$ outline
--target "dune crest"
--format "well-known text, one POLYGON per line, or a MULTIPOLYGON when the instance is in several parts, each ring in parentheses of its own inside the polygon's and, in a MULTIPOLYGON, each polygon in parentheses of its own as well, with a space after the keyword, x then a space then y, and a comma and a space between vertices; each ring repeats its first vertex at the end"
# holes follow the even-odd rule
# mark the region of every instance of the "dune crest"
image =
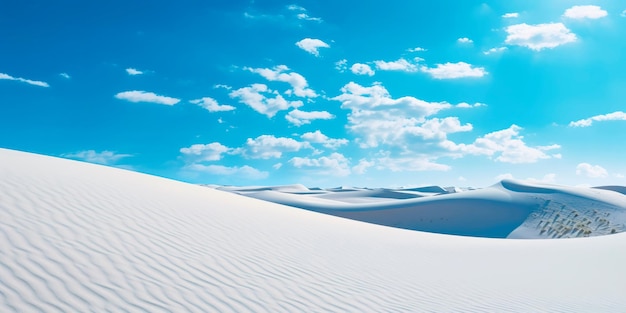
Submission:
MULTIPOLYGON (((626 258, 626 234, 569 240, 505 240, 452 236, 412 231, 370 224, 266 202, 227 192, 113 168, 15 151, 0 149, 0 312, 322 312, 515 311, 620 312, 626 305, 623 292, 626 258)), ((488 190, 499 201, 507 201, 507 192, 488 190)))
POLYGON ((386 226, 445 234, 492 238, 547 239, 586 237, 608 235, 626 231, 626 196, 608 190, 543 184, 512 180, 504 180, 488 188, 459 191, 459 189, 434 186, 404 189, 354 189, 344 188, 339 192, 333 188, 320 192, 298 194, 271 187, 256 189, 229 187, 229 191, 255 198, 323 213, 386 226))

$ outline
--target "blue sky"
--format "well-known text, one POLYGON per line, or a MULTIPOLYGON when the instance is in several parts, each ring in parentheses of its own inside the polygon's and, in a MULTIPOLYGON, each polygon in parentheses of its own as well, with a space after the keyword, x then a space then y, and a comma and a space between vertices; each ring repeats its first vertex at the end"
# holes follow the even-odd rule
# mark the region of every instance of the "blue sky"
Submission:
POLYGON ((195 183, 249 185, 301 184, 325 187, 344 185, 376 187, 435 184, 481 187, 509 177, 570 185, 626 184, 626 102, 626 4, 621 1, 329 1, 4 1, 0 2, 0 147, 64 157, 130 169, 195 183))

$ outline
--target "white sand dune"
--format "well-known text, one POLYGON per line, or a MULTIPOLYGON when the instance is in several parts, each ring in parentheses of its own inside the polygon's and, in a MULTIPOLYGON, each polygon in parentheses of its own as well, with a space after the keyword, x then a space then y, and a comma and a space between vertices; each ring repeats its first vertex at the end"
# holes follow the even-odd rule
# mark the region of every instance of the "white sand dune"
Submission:
MULTIPOLYGON (((0 312, 600 312, 623 312, 626 307, 626 233, 598 237, 554 240, 508 240, 442 235, 375 225, 267 202, 231 193, 122 170, 55 158, 0 149, 0 312)), ((505 201, 505 191, 492 201, 505 201)))
POLYGON ((607 235, 626 231, 626 195, 619 193, 619 186, 593 188, 571 187, 505 180, 488 188, 464 191, 452 188, 430 187, 407 189, 381 189, 337 191, 331 188, 324 193, 286 192, 284 187, 274 188, 270 187, 250 189, 230 187, 226 190, 255 198, 337 216, 393 227, 447 234, 496 238, 569 238, 607 235))

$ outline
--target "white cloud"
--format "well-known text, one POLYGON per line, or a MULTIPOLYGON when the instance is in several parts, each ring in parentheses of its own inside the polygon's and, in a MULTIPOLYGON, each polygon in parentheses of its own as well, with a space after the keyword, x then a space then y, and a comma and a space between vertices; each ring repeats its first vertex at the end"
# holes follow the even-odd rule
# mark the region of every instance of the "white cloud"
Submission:
POLYGON ((264 68, 243 68, 246 70, 259 74, 265 78, 270 81, 276 81, 285 82, 291 85, 293 89, 288 93, 292 93, 299 97, 308 97, 312 98, 317 97, 316 92, 308 87, 308 83, 306 79, 301 75, 295 72, 291 72, 287 73, 290 69, 285 65, 278 65, 272 69, 264 68))
POLYGON ((622 13, 620 15, 620 16, 625 17, 626 17, 626 10, 622 11, 622 13))
POLYGON ((206 165, 196 163, 186 166, 185 169, 186 169, 198 172, 202 172, 207 173, 212 175, 229 176, 236 176, 241 178, 254 179, 263 179, 269 176, 269 172, 262 171, 246 165, 239 167, 228 167, 220 165, 206 165))
POLYGON ((532 50, 539 51, 546 48, 553 48, 568 43, 575 42, 577 39, 576 35, 569 30, 563 23, 553 23, 530 25, 524 23, 509 26, 506 28, 507 36, 505 40, 506 44, 526 47, 532 50))
POLYGON ((485 155, 491 157, 496 156, 495 161, 514 164, 525 163, 534 163, 541 159, 548 159, 554 157, 547 154, 546 151, 560 149, 560 145, 529 147, 523 140, 523 136, 519 135, 522 128, 516 125, 511 125, 509 128, 487 134, 485 136, 477 138, 472 144, 456 144, 450 141, 445 141, 441 142, 441 146, 451 152, 457 152, 462 154, 485 155))
POLYGON ((302 101, 286 101, 281 95, 274 91, 269 89, 265 84, 254 84, 248 87, 244 87, 233 91, 229 94, 231 98, 237 98, 241 102, 247 105, 259 113, 263 114, 271 118, 279 111, 299 107, 303 105, 302 101), (268 97, 265 95, 274 95, 274 97, 268 97))
POLYGON ((318 39, 306 38, 297 42, 296 45, 307 52, 316 56, 319 56, 319 52, 318 49, 321 48, 330 48, 330 45, 329 45, 321 40, 318 39))
POLYGON ((61 73, 58 75, 66 79, 70 79, 71 77, 70 75, 64 72, 62 73, 61 73))
POLYGON ((298 5, 292 4, 287 6, 287 9, 291 11, 305 11, 307 10, 303 7, 298 5))
POLYGON ((64 154, 61 156, 64 157, 83 160, 87 162, 108 165, 114 164, 118 161, 123 158, 131 157, 133 155, 127 154, 119 154, 112 151, 107 151, 97 152, 94 150, 86 150, 74 153, 64 154))
POLYGON ((335 63, 335 69, 342 73, 346 71, 347 69, 347 63, 348 63, 347 59, 343 59, 338 61, 335 63))
POLYGON ((192 159, 193 162, 206 161, 216 161, 221 159, 223 154, 234 150, 223 145, 218 142, 214 142, 209 144, 195 144, 189 147, 183 148, 180 149, 180 152, 188 158, 192 159))
POLYGON ((608 12, 602 9, 598 6, 592 5, 580 5, 578 6, 574 6, 566 10, 563 15, 565 17, 575 19, 596 19, 608 16, 608 12))
POLYGON ((128 101, 137 103, 138 102, 145 102, 161 104, 166 105, 173 105, 181 101, 180 99, 164 96, 158 95, 152 92, 140 91, 135 90, 133 91, 129 91, 121 92, 115 95, 115 98, 128 101))
POLYGON ((261 159, 280 158, 284 152, 295 152, 305 148, 311 148, 310 144, 306 142, 300 142, 291 138, 281 137, 276 137, 272 135, 261 135, 254 139, 250 138, 247 139, 245 151, 245 156, 254 159, 261 159))
POLYGON ((313 21, 320 22, 324 21, 320 18, 318 17, 312 17, 305 13, 299 13, 298 15, 297 13, 297 18, 302 20, 313 21))
POLYGON ((420 52, 427 51, 427 49, 420 47, 414 47, 416 48, 411 48, 406 51, 410 52, 420 52))
POLYGON ((425 66, 421 66, 421 71, 425 72, 429 74, 433 77, 437 79, 452 79, 468 77, 482 77, 489 73, 482 67, 474 67, 470 64, 464 62, 452 63, 449 62, 444 64, 437 64, 435 68, 429 68, 425 66))
POLYGON ((215 99, 208 97, 202 97, 204 98, 194 100, 190 100, 190 103, 196 104, 209 111, 210 112, 215 112, 228 111, 235 110, 236 108, 232 106, 228 105, 220 105, 215 99))
POLYGON ((309 158, 295 157, 288 161, 293 166, 297 168, 314 168, 318 170, 316 174, 325 175, 342 176, 346 176, 350 174, 350 170, 349 163, 348 159, 340 153, 332 153, 329 157, 324 156, 316 159, 314 158, 309 158))
POLYGON ((364 75, 373 76, 375 73, 368 64, 356 63, 351 66, 351 69, 352 73, 359 75, 364 75))
POLYGON ((501 16, 504 18, 515 18, 519 17, 519 13, 515 12, 511 13, 507 13, 501 16))
POLYGON ((492 54, 497 53, 503 52, 507 50, 507 47, 495 47, 483 52, 483 54, 488 55, 492 54))
POLYGON ((461 37, 463 38, 459 38, 458 37, 457 42, 465 44, 469 44, 473 43, 473 40, 470 39, 466 37, 461 37))
POLYGON ((318 143, 323 145, 324 147, 332 149, 336 149, 339 147, 348 143, 348 139, 338 139, 330 138, 322 133, 319 129, 314 132, 308 132, 300 136, 302 139, 310 143, 318 143))
POLYGON ((576 170, 576 174, 578 175, 582 175, 591 178, 603 178, 608 176, 608 174, 607 170, 602 167, 598 165, 592 165, 588 163, 581 163, 577 165, 576 170))
POLYGON ((485 106, 480 103, 473 104, 463 103, 455 105, 444 102, 428 102, 411 97, 392 98, 382 85, 375 84, 368 88, 352 82, 342 87, 342 94, 331 99, 342 102, 341 108, 351 110, 347 117, 346 129, 356 135, 354 140, 361 148, 390 147, 390 152, 377 160, 377 166, 382 169, 388 169, 393 171, 410 170, 449 170, 448 165, 438 163, 437 159, 444 156, 456 158, 468 155, 483 155, 505 163, 532 163, 542 159, 554 158, 557 156, 548 154, 547 151, 559 149, 558 145, 528 147, 520 133, 521 127, 514 125, 506 129, 490 133, 478 138, 472 144, 458 144, 448 139, 449 134, 473 131, 473 125, 469 123, 462 123, 458 117, 431 117, 443 110, 457 107, 464 108, 485 106))
POLYGON ((469 129, 470 125, 460 126, 455 129, 451 126, 456 122, 450 118, 439 120, 427 120, 426 118, 442 110, 452 108, 451 104, 443 102, 439 103, 420 100, 413 97, 402 97, 394 100, 382 85, 375 84, 370 87, 364 87, 352 82, 341 88, 342 94, 331 99, 340 101, 343 109, 349 109, 347 129, 361 136, 358 140, 361 147, 375 147, 381 144, 402 146, 406 144, 407 137, 433 138, 436 131, 436 123, 442 123, 446 126, 441 126, 440 131, 463 131, 469 129))
POLYGON ((222 84, 217 84, 213 86, 213 88, 218 89, 232 90, 232 87, 228 85, 222 84))
POLYGON ((477 103, 471 104, 464 102, 458 104, 454 107, 461 108, 472 108, 483 107, 487 106, 486 104, 482 103, 477 103))
POLYGON ((144 72, 136 69, 134 68, 127 68, 126 71, 128 75, 132 75, 131 76, 144 74, 144 72))
POLYGON ((406 59, 402 58, 395 61, 388 62, 380 60, 374 62, 378 70, 395 71, 414 72, 418 71, 418 67, 416 65, 409 62, 406 59))
POLYGON ((49 84, 45 82, 32 80, 19 77, 14 77, 10 75, 4 73, 0 73, 0 80, 8 80, 17 81, 41 87, 49 87, 49 84))
POLYGON ((626 113, 621 111, 617 111, 612 113, 602 115, 598 115, 588 118, 570 122, 569 125, 571 127, 588 127, 592 125, 594 121, 626 121, 626 113))
POLYGON ((312 120, 321 119, 326 120, 335 118, 333 117, 335 116, 326 111, 312 111, 308 112, 306 111, 302 111, 295 109, 288 113, 285 117, 289 122, 297 126, 300 126, 306 124, 310 124, 312 120))

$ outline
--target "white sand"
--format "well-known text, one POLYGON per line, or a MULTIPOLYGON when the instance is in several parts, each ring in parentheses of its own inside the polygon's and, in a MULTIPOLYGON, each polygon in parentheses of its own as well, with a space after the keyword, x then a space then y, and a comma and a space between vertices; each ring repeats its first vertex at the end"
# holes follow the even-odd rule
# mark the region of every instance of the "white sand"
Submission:
POLYGON ((490 239, 433 234, 374 225, 265 202, 231 193, 107 167, 0 149, 0 312, 312 312, 547 312, 623 312, 626 305, 626 233, 588 238, 545 240, 490 239))
POLYGON ((626 197, 616 186, 597 188, 572 187, 505 180, 488 188, 463 191, 449 187, 450 191, 438 186, 408 189, 372 189, 366 190, 332 189, 308 192, 300 187, 297 192, 287 186, 250 188, 222 187, 217 188, 263 200, 352 219, 388 226, 446 234, 496 238, 540 239, 555 238, 569 238, 599 236, 626 231, 626 197))

